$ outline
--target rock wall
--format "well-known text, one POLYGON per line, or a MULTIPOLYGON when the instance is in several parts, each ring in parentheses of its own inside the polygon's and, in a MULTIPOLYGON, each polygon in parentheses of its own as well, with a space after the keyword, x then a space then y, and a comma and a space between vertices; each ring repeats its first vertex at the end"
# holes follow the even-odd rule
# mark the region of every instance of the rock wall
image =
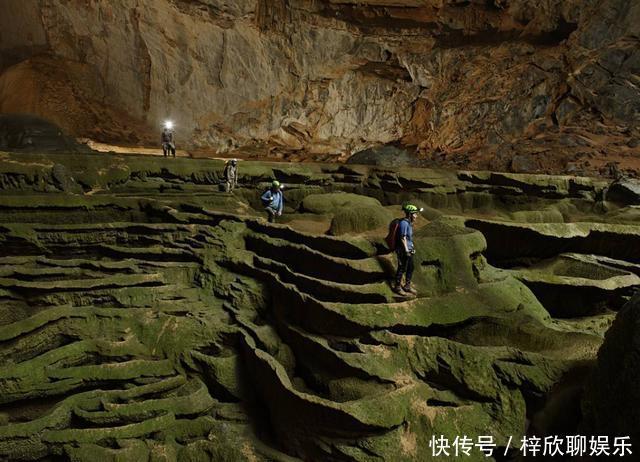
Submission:
POLYGON ((591 170, 606 159, 617 161, 638 154, 640 95, 637 85, 640 62, 638 42, 640 4, 623 0, 586 1, 522 0, 463 1, 451 0, 232 0, 92 1, 10 0, 9 13, 0 18, 0 112, 33 112, 54 120, 72 133, 108 141, 153 142, 162 119, 171 118, 177 123, 179 142, 192 147, 212 147, 222 152, 253 147, 299 153, 301 159, 327 154, 340 158, 376 144, 395 143, 415 149, 417 156, 442 164, 519 171, 591 170))
POLYGON ((640 312, 638 308, 639 296, 635 295, 621 310, 606 335, 604 343, 599 351, 597 366, 589 380, 582 404, 584 416, 583 430, 603 435, 610 435, 614 438, 624 436, 630 437, 632 445, 637 445, 640 440, 638 406, 639 395, 637 386, 638 378, 637 364, 639 355, 638 330, 640 312))

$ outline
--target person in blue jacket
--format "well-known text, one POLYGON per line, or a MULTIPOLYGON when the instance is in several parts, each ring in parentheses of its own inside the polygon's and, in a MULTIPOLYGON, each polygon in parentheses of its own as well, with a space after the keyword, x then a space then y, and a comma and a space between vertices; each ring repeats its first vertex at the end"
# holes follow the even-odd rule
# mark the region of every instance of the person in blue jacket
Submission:
POLYGON ((399 222, 398 230, 396 251, 398 262, 395 281, 393 289, 396 293, 403 294, 417 295, 417 291, 412 286, 411 281, 414 269, 413 257, 415 253, 415 249, 413 241, 413 225, 421 209, 412 204, 408 204, 403 207, 406 216, 399 222), (403 274, 405 281, 403 286, 402 282, 403 274))
POLYGON ((262 202, 268 215, 268 221, 272 223, 276 221, 276 217, 281 216, 284 205, 284 199, 280 182, 275 179, 272 183, 271 187, 264 192, 261 197, 262 202))

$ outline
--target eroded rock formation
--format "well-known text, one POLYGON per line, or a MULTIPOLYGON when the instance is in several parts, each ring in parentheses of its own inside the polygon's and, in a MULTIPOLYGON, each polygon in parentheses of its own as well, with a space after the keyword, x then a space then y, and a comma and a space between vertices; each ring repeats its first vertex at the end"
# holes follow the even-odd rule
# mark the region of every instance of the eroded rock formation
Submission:
POLYGON ((640 137, 638 129, 640 98, 637 82, 640 66, 638 35, 640 5, 624 0, 587 1, 521 0, 460 1, 448 0, 213 0, 60 2, 44 0, 11 1, 1 19, 0 112, 32 112, 49 118, 75 134, 110 141, 155 142, 157 126, 166 117, 176 120, 183 145, 303 158, 345 158, 357 151, 379 144, 394 143, 408 147, 415 156, 435 164, 517 171, 597 171, 605 162, 619 162, 623 168, 633 166, 640 137))
MULTIPOLYGON (((0 459, 29 460, 45 457, 67 460, 232 460, 405 461, 430 459, 430 436, 491 435, 502 452, 509 438, 575 431, 579 423, 580 376, 592 361, 618 305, 609 302, 628 293, 615 293, 598 307, 550 314, 530 290, 524 269, 511 269, 494 249, 495 235, 529 237, 528 219, 554 219, 545 230, 533 228, 539 235, 571 240, 577 229, 582 247, 606 255, 618 247, 599 246, 600 221, 636 220, 635 207, 602 202, 605 183, 589 179, 312 164, 240 163, 239 188, 232 194, 217 192, 222 161, 131 156, 0 153, 0 459), (387 225, 357 216, 346 219, 341 214, 357 203, 392 216, 408 197, 427 208, 416 229, 418 299, 398 298, 387 283, 394 261, 379 245, 387 225), (285 224, 268 224, 260 218, 259 191, 274 177, 286 183, 285 224), (478 223, 501 223, 504 227, 487 231, 489 247, 478 223), (336 219, 353 227, 332 228, 336 219), (330 229, 342 235, 323 234, 330 229)), ((590 260, 584 255, 566 269, 536 261, 530 269, 572 282, 574 290, 592 291, 593 281, 625 287, 617 267, 638 275, 638 268, 621 253, 590 260)), ((630 226, 611 225, 609 231, 631 240, 630 226)), ((487 460, 476 448, 472 458, 487 460)))
POLYGON ((583 430, 604 435, 629 436, 634 447, 640 440, 638 405, 638 372, 637 363, 639 355, 638 330, 639 326, 638 317, 640 312, 638 308, 639 297, 635 296, 619 313, 607 334, 603 345, 598 355, 598 364, 589 382, 583 403, 584 419, 583 430))

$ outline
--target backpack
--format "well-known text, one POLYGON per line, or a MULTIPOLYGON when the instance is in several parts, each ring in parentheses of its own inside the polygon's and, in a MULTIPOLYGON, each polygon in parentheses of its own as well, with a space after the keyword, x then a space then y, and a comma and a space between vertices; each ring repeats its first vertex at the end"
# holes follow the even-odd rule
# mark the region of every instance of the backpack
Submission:
POLYGON ((389 250, 393 251, 396 250, 398 242, 398 231, 400 223, 402 219, 400 218, 396 218, 390 222, 389 226, 389 230, 387 236, 385 237, 385 241, 389 250))

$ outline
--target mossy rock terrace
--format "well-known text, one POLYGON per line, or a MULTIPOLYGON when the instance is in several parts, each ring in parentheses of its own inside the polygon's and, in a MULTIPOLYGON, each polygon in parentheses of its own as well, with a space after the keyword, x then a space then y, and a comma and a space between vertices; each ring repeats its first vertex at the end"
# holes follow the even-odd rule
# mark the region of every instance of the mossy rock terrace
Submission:
MULTIPOLYGON (((214 461, 397 461, 430 460, 430 436, 492 435, 500 448, 524 435, 576 431, 579 425, 581 388, 615 313, 638 287, 637 204, 605 201, 607 184, 594 179, 313 164, 240 163, 239 187, 233 195, 218 191, 223 161, 84 154, 0 153, 0 460, 214 461), (388 284, 395 259, 383 251, 380 218, 395 216, 407 199, 427 208, 416 225, 416 283, 420 296, 410 300, 395 296, 388 284), (258 194, 275 178, 285 183, 286 207, 280 224, 266 224, 258 194), (367 216, 344 216, 344 209, 366 211, 367 216), (339 222, 339 237, 327 234, 339 222)), ((487 460, 476 448, 468 460, 487 460)))

